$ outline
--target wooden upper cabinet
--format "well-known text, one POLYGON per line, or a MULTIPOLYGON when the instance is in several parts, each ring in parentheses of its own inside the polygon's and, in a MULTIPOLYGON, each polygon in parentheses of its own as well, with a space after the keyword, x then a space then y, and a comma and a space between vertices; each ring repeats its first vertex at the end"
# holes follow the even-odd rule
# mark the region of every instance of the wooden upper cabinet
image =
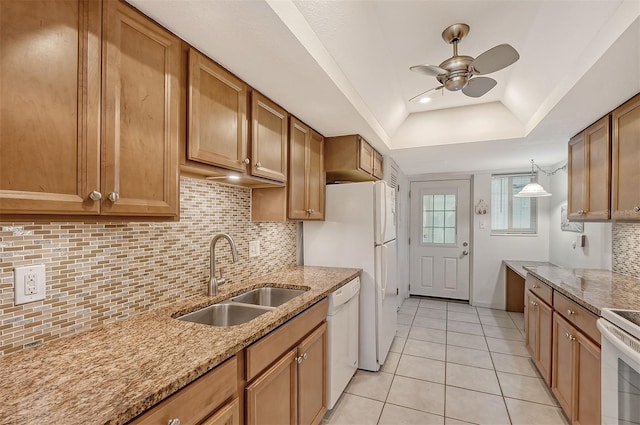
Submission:
POLYGON ((254 176, 285 182, 287 178, 287 156, 288 134, 287 112, 264 96, 254 90, 251 97, 252 103, 251 159, 250 174, 254 176))
POLYGON ((100 90, 101 2, 86 0, 0 1, 0 115, 0 214, 98 214, 101 202, 90 199, 91 192, 100 192, 100 127, 100 90))
POLYGON ((632 220, 640 220, 640 168, 637 164, 640 164, 640 95, 639 94, 612 112, 613 126, 613 154, 612 163, 613 167, 612 186, 612 217, 617 219, 632 220))
POLYGON ((570 219, 583 221, 590 220, 608 220, 610 216, 611 146, 610 117, 607 115, 569 141, 569 210, 568 215, 570 219))
POLYGON ((325 177, 326 175, 324 165, 324 137, 318 133, 312 130, 310 136, 308 144, 308 159, 306 169, 307 174, 306 176, 307 206, 308 219, 319 220, 324 220, 325 212, 326 182, 325 177))
POLYGON ((326 178, 328 182, 345 181, 373 181, 382 178, 382 155, 373 149, 371 145, 358 135, 350 135, 327 138, 325 142, 325 156, 326 178))
POLYGON ((178 176, 179 77, 180 67, 180 40, 170 33, 124 3, 110 0, 105 2, 104 16, 103 83, 102 183, 103 193, 102 213, 112 215, 177 215, 179 203, 178 176))
POLYGON ((244 174, 249 161, 247 157, 247 121, 246 112, 248 97, 248 87, 244 82, 217 64, 194 49, 189 50, 188 94, 188 134, 186 154, 188 160, 225 168, 244 174))

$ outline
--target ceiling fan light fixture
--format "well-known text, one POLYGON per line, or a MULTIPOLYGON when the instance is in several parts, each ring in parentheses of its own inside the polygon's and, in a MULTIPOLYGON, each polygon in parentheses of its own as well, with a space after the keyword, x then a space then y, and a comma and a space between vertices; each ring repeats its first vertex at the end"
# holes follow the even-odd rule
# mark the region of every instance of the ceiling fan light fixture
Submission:
POLYGON ((467 75, 456 75, 447 79, 444 83, 445 88, 451 91, 458 91, 464 88, 468 83, 469 79, 467 75))
POLYGON ((433 99, 429 98, 431 97, 425 96, 419 99, 419 103, 424 104, 428 103, 433 99))

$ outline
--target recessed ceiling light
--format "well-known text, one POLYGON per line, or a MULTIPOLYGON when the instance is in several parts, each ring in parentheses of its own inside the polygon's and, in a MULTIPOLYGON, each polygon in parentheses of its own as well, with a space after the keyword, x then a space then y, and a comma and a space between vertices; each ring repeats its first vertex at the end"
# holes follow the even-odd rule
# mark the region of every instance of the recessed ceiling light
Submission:
POLYGON ((430 102, 431 100, 431 98, 429 97, 424 97, 419 100, 419 103, 425 104, 430 102))
POLYGON ((233 180, 235 181, 240 180, 240 176, 236 175, 229 175, 228 178, 229 180, 233 180))

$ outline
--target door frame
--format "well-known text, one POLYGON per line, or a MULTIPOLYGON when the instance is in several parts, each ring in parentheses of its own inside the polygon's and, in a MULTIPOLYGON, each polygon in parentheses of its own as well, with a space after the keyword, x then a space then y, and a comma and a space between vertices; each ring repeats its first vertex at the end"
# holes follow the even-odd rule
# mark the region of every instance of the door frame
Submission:
MULTIPOLYGON (((418 182, 432 182, 458 180, 468 180, 470 189, 469 194, 469 241, 471 249, 469 256, 469 304, 473 306, 474 300, 474 253, 475 249, 474 204, 474 193, 475 187, 473 174, 459 173, 436 173, 432 174, 424 174, 408 176, 408 185, 410 190, 411 183, 418 182)), ((408 205, 406 206, 407 210, 407 237, 410 238, 411 234, 410 225, 412 217, 411 204, 411 194, 409 189, 409 195, 407 198, 408 205)), ((410 258, 410 251, 411 247, 407 240, 407 252, 410 258)), ((409 297, 411 293, 410 286, 410 281, 408 282, 409 288, 409 297)))

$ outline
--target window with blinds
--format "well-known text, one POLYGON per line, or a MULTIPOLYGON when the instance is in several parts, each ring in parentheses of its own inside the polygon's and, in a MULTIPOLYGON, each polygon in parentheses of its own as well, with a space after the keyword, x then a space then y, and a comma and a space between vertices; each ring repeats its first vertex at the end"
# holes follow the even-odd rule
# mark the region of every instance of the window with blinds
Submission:
POLYGON ((522 198, 514 197, 525 185, 535 180, 535 175, 527 174, 511 174, 509 175, 493 175, 491 186, 491 226, 492 234, 536 234, 537 230, 537 198, 522 198))

